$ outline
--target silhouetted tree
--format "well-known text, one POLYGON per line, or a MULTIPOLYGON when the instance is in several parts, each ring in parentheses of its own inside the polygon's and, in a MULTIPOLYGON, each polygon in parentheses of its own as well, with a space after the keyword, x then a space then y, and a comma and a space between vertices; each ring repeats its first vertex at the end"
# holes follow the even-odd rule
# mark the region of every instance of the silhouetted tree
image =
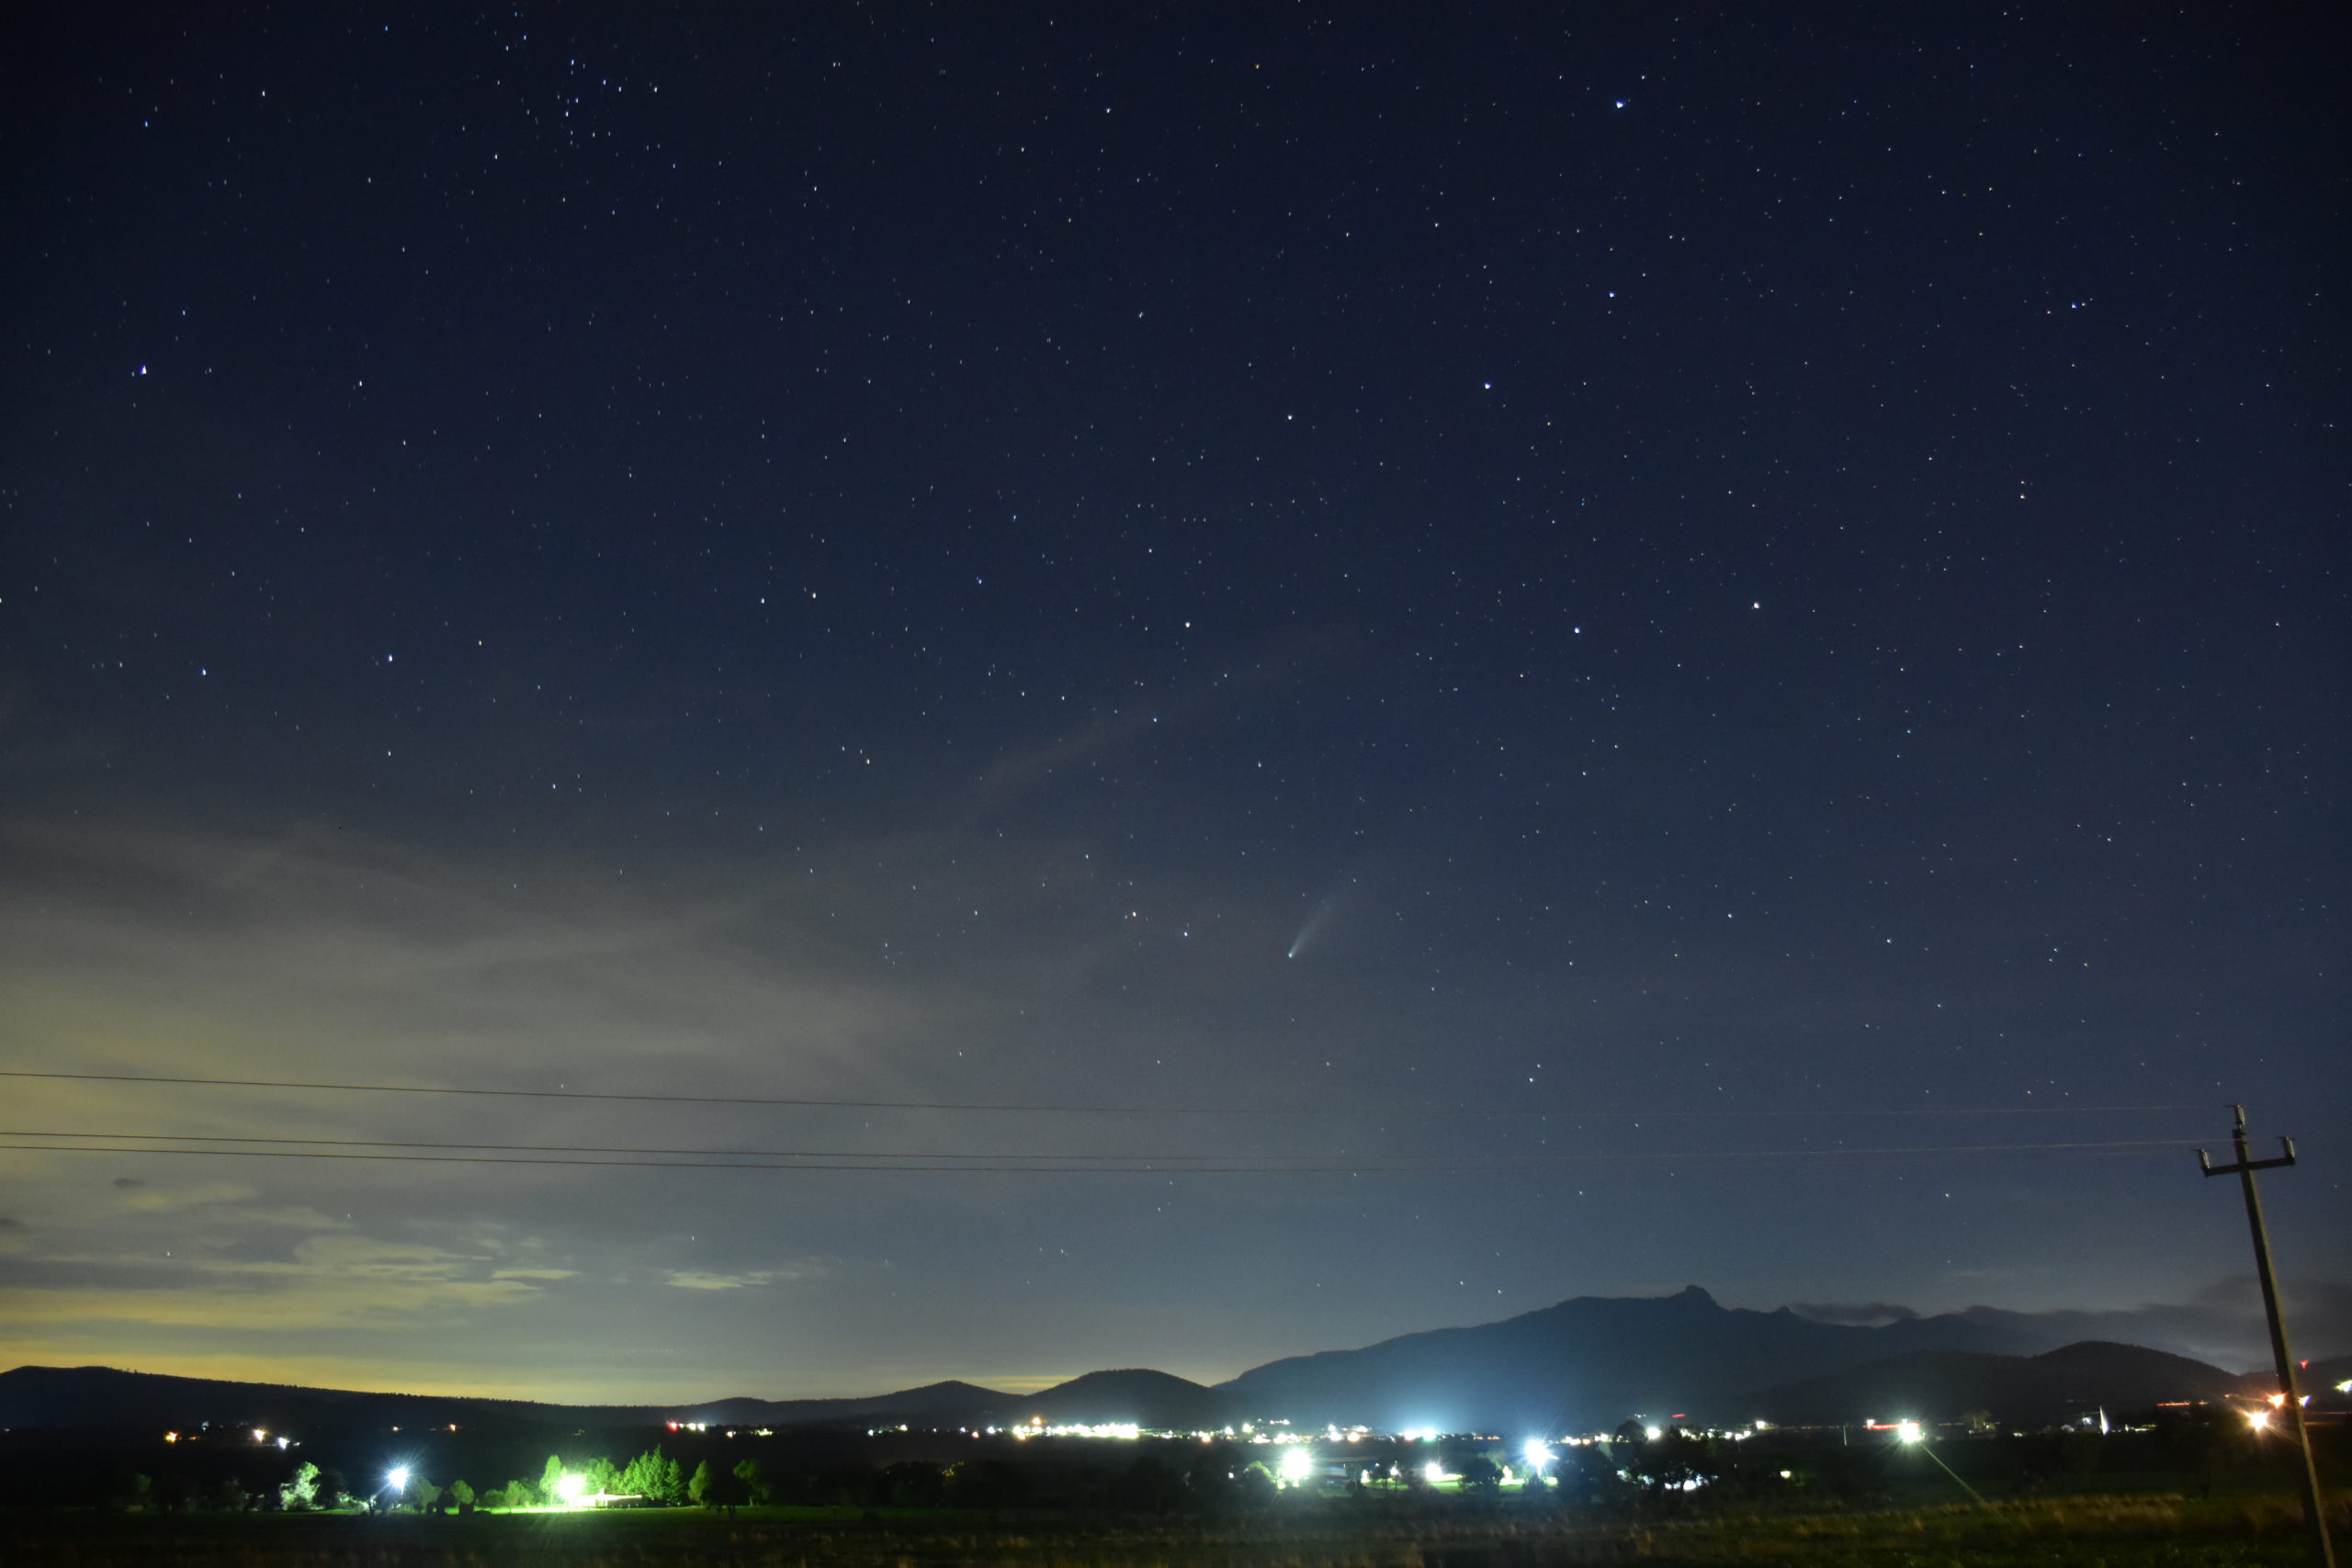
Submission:
POLYGON ((2199 1486, 2202 1495, 2210 1497, 2215 1478, 2232 1466, 2244 1444, 2239 1435, 2247 1429, 2233 1411, 2211 1405, 2160 1411, 2156 1424, 2158 1447, 2171 1467, 2199 1486))
POLYGON ((750 1487, 732 1471, 723 1467, 714 1468, 706 1462, 698 1466, 695 1476, 689 1483, 689 1491, 704 1506, 719 1509, 729 1514, 750 1500, 750 1487), (699 1494, 693 1493, 693 1484, 696 1480, 702 1483, 699 1494))
POLYGON ((876 1483, 867 1493, 869 1503, 913 1507, 939 1507, 947 1501, 945 1472, 939 1464, 918 1461, 901 1461, 885 1467, 876 1478, 876 1483))
POLYGON ((1196 1456, 1187 1467, 1184 1478, 1185 1488, 1195 1506, 1214 1510, 1227 1506, 1233 1483, 1230 1464, 1226 1455, 1214 1449, 1196 1456))
MULTIPOLYGON (((1685 1491, 1713 1479, 1719 1470, 1711 1443, 1674 1426, 1652 1440, 1644 1432, 1642 1441, 1619 1461, 1655 1500, 1685 1491)), ((1616 1448, 1621 1457, 1628 1446, 1622 1438, 1616 1448)))
POLYGON ((958 1462, 945 1473, 946 1499, 957 1507, 995 1510, 1027 1502, 1031 1492, 1030 1477, 1018 1467, 1001 1460, 985 1459, 958 1462))
POLYGON ((1140 1454, 1129 1464, 1114 1491, 1117 1506, 1129 1510, 1157 1514, 1168 1512, 1181 1506, 1186 1495, 1186 1478, 1154 1454, 1140 1454))

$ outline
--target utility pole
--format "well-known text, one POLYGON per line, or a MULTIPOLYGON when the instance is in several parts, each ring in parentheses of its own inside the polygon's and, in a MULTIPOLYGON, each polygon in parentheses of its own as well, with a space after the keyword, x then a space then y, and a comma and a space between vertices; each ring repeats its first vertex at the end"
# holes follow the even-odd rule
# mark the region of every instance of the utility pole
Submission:
POLYGON ((2233 1103, 2235 1163, 2222 1167, 2212 1166, 2205 1149, 2197 1151, 2201 1170, 2208 1177, 2236 1174, 2240 1177, 2267 1314, 2283 1413, 2291 1428, 2301 1463, 2301 1483, 2313 1563, 2319 1568, 2335 1568, 2289 1341, 2281 1310, 2255 1174, 2257 1169, 2294 1166, 2297 1160, 2291 1140, 2281 1136, 2282 1157, 2263 1160, 2250 1158, 2244 1106, 2233 1103))

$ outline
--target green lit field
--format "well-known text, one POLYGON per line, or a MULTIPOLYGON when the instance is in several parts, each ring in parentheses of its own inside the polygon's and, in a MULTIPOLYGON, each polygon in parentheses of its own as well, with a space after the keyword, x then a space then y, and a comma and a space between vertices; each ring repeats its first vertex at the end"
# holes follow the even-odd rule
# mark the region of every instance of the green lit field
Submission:
MULTIPOLYGON (((141 1516, 22 1513, 0 1517, 0 1558, 15 1568, 484 1568, 503 1562, 560 1568, 626 1568, 665 1563, 780 1568, 834 1563, 888 1568, 1528 1568, 1560 1563, 1767 1562, 1797 1564, 1940 1564, 1981 1568, 2065 1563, 2294 1564, 2306 1561, 2299 1512, 2290 1497, 2256 1495, 2206 1500, 2161 1495, 2048 1498, 1993 1506, 1769 1514, 1726 1512, 1679 1520, 1589 1522, 1505 1508, 1407 1515, 1344 1508, 1288 1508, 1213 1522, 803 1508, 745 1508, 729 1517, 696 1509, 587 1514, 540 1512, 459 1517, 300 1515, 141 1516)), ((2352 1508, 2337 1506, 2337 1528, 2352 1527, 2352 1508)))

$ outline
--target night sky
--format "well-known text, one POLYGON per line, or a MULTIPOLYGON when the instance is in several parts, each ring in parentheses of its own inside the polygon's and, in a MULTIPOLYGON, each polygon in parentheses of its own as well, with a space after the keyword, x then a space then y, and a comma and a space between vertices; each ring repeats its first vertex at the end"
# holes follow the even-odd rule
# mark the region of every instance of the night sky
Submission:
POLYGON ((2346 51, 2321 11, 1659 10, 1260 8, 57 7, 11 20, 0 71, 0 1066, 17 1071, 534 1091, 438 1095, 34 1078, 0 1080, 0 1359, 582 1400, 867 1393, 952 1376, 1016 1389, 1127 1364, 1214 1381, 1267 1359, 1600 1295, 1709 1287, 1724 1303, 2199 1309, 2241 1325, 2214 1352, 2262 1357, 2241 1204, 2189 1152, 2226 1146, 2230 1100, 2304 1156, 2265 1190, 2308 1352, 2352 1348, 2346 992, 2346 51))

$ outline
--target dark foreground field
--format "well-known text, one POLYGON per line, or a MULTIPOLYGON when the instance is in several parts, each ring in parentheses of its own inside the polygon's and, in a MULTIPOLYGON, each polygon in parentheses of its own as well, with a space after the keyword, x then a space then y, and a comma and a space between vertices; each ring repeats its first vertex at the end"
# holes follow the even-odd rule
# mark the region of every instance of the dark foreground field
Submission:
MULTIPOLYGON (((1367 1520, 1360 1517, 1296 1514, 1191 1525, 1044 1517, 883 1516, 842 1511, 745 1509, 730 1519, 698 1510, 598 1515, 529 1514, 462 1517, 309 1516, 133 1517, 62 1513, 0 1516, 0 1559, 14 1568, 483 1568, 504 1563, 565 1568, 644 1568, 670 1564, 791 1568, 1518 1568, 1587 1563, 1947 1564, 1961 1568, 2063 1564, 2290 1565, 2307 1561, 2297 1505, 2290 1497, 2256 1495, 2204 1500, 2163 1496, 2053 1498, 1978 1506, 1765 1515, 1724 1514, 1679 1521, 1580 1523, 1554 1517, 1367 1520)), ((2352 1508, 2334 1508, 2338 1530, 2352 1527, 2352 1508)))

